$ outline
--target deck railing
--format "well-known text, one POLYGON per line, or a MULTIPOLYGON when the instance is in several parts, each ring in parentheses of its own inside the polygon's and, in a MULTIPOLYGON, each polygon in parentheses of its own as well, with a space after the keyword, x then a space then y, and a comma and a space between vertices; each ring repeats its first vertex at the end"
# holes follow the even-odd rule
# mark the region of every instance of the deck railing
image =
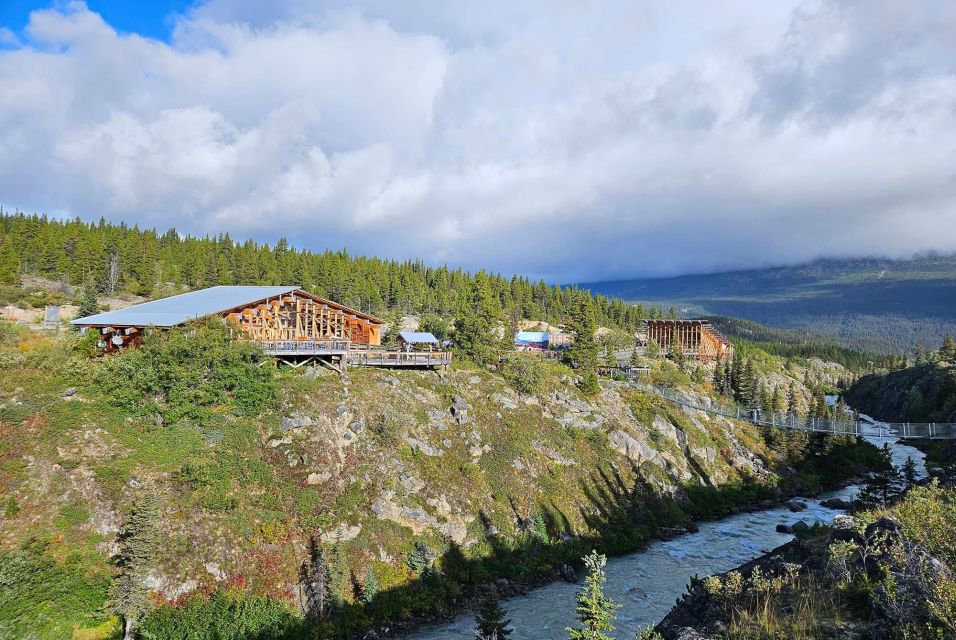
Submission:
POLYGON ((715 415, 744 420, 763 426, 792 430, 840 435, 865 435, 869 437, 909 439, 956 439, 956 423, 890 423, 872 422, 873 429, 862 430, 861 426, 863 422, 852 419, 837 419, 803 416, 787 413, 770 413, 733 404, 710 400, 703 402, 693 400, 676 390, 643 383, 632 383, 637 387, 651 391, 676 404, 715 415))
POLYGON ((351 366, 412 367, 418 366, 425 367, 446 366, 450 364, 452 356, 450 352, 444 351, 427 352, 418 351, 353 350, 348 353, 347 363, 351 366))
POLYGON ((341 339, 329 339, 325 340, 297 340, 255 341, 267 354, 279 356, 308 355, 345 355, 350 349, 350 341, 341 339))

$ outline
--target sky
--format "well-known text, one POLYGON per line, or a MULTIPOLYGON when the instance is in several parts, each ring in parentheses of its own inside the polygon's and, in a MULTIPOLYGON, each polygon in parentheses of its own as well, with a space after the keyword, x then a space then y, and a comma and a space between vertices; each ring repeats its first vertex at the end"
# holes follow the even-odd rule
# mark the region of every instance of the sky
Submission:
POLYGON ((0 0, 0 201, 5 208, 112 221, 273 242, 283 236, 299 247, 443 263, 565 282, 696 273, 859 255, 907 256, 919 251, 956 251, 956 2, 913 0, 668 1, 592 0, 451 0, 91 1, 0 0))

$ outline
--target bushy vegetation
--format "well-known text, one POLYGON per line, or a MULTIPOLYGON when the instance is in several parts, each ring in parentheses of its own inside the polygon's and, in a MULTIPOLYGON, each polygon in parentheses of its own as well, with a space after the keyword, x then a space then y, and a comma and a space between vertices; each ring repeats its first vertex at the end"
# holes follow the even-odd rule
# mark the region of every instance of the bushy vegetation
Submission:
POLYGON ((212 413, 227 413, 254 416, 272 407, 277 397, 277 385, 271 361, 252 343, 234 340, 230 334, 230 329, 216 318, 165 331, 148 331, 139 349, 127 349, 104 360, 96 371, 95 379, 112 404, 139 415, 158 414, 171 423, 183 419, 200 419, 212 413))
POLYGON ((267 638, 279 640, 296 640, 313 637, 309 625, 299 616, 293 613, 281 602, 263 597, 246 595, 238 591, 227 591, 215 592, 212 596, 194 595, 177 605, 166 605, 153 610, 142 622, 140 633, 143 638, 149 640, 195 640, 199 639, 232 640, 257 640, 267 638))
POLYGON ((56 559, 57 551, 51 541, 34 539, 18 550, 0 553, 0 638, 56 638, 71 637, 74 630, 105 624, 107 634, 98 637, 105 640, 116 627, 115 620, 108 619, 100 612, 110 582, 106 572, 90 572, 80 555, 72 554, 63 559, 56 559))
MULTIPOLYGON (((718 608, 719 616, 700 621, 710 628, 723 628, 716 638, 771 638, 870 637, 874 631, 887 640, 939 640, 956 635, 956 500, 956 489, 934 483, 914 488, 892 507, 863 512, 837 530, 818 525, 799 535, 798 540, 756 566, 731 571, 722 576, 712 576, 696 583, 718 608)), ((690 608, 701 612, 707 607, 698 601, 690 608)))

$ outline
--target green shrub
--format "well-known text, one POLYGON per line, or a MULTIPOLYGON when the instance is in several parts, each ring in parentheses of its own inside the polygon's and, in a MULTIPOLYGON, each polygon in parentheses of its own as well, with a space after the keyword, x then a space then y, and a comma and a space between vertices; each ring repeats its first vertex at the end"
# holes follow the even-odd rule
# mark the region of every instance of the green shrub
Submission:
POLYGON ((517 356, 511 358, 504 364, 503 375, 512 387, 520 393, 527 394, 539 393, 544 390, 547 373, 546 366, 536 357, 517 356))
POLYGON ((32 542, 26 549, 0 554, 0 638, 49 638, 70 637, 75 621, 85 616, 94 616, 102 607, 107 595, 108 580, 105 576, 93 575, 73 557, 62 564, 47 555, 45 543, 32 542))
POLYGON ((289 611, 282 602, 258 596, 249 596, 235 591, 215 592, 209 597, 198 595, 191 597, 181 606, 166 605, 157 608, 147 615, 141 625, 140 632, 143 638, 161 640, 194 640, 205 639, 228 640, 251 640, 263 638, 284 639, 289 640, 308 637, 307 625, 303 620, 289 611))
POLYGON ((277 385, 273 368, 265 365, 266 357, 255 344, 232 339, 229 329, 217 318, 166 331, 147 331, 140 348, 125 350, 104 360, 95 374, 96 381, 114 404, 136 414, 161 413, 168 422, 184 418, 200 419, 213 411, 255 416, 274 406, 277 395, 277 385))

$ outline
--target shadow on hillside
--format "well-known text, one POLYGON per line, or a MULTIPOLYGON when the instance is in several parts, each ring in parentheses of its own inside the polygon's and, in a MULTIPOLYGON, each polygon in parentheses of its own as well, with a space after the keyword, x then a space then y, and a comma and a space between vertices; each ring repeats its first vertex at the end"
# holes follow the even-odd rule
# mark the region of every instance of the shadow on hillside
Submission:
MULTIPOLYGON (((562 564, 579 567, 581 558, 593 549, 605 554, 619 554, 638 550, 665 527, 671 535, 693 519, 715 518, 775 496, 775 488, 752 480, 723 486, 687 485, 673 495, 662 494, 640 468, 632 463, 628 467, 594 470, 582 483, 584 501, 577 506, 580 518, 594 534, 590 536, 572 536, 572 519, 553 503, 537 504, 537 512, 547 534, 530 518, 515 517, 520 531, 510 540, 494 533, 492 519, 482 511, 477 516, 483 534, 478 542, 480 557, 469 557, 459 545, 450 543, 432 565, 406 584, 379 591, 368 604, 361 600, 359 581, 352 576, 357 602, 329 605, 321 616, 304 619, 290 613, 268 629, 245 632, 238 628, 229 636, 241 640, 328 638, 363 638, 368 630, 398 632, 422 623, 445 621, 464 610, 473 609, 476 598, 489 584, 506 578, 501 590, 504 597, 518 593, 517 585, 536 586, 559 578, 562 564)), ((851 468, 869 455, 861 455, 859 446, 847 444, 807 453, 807 460, 800 462, 817 478, 824 468, 830 478, 839 469, 849 477, 851 468)), ((221 619, 216 624, 228 626, 228 621, 221 619)), ((187 637, 169 633, 168 638, 187 637)))

